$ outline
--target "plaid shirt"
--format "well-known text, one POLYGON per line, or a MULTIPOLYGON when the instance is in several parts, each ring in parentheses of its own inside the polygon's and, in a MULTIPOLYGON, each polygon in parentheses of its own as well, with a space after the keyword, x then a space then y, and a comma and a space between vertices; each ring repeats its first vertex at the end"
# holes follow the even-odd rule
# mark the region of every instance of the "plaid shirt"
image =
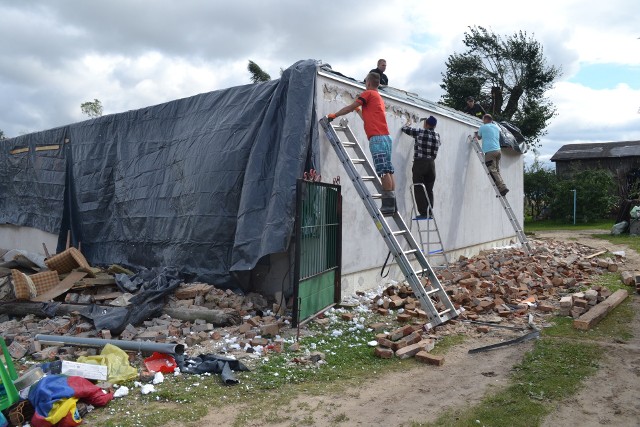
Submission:
POLYGON ((401 130, 404 133, 413 137, 414 139, 414 159, 428 158, 436 160, 438 150, 441 144, 439 134, 432 129, 424 129, 412 128, 404 125, 401 130))

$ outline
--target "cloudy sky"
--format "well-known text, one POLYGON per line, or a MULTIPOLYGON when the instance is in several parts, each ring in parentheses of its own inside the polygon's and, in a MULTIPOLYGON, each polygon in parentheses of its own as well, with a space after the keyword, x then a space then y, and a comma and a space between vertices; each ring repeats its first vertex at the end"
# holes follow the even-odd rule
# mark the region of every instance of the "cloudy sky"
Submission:
POLYGON ((99 98, 107 115, 250 82, 246 61, 253 60, 274 77, 297 60, 310 58, 324 61, 343 74, 362 78, 380 56, 388 60, 387 74, 392 86, 415 92, 436 102, 442 93, 439 86, 447 57, 455 52, 464 52, 463 37, 469 26, 480 25, 506 37, 522 29, 542 44, 549 63, 562 68, 563 74, 548 95, 559 110, 541 144, 540 159, 545 162, 560 146, 568 143, 640 140, 640 17, 637 0, 540 0, 523 4, 500 0, 491 1, 373 0, 364 1, 246 0, 114 0, 104 1, 68 0, 46 1, 22 0, 0 0, 0 129, 9 137, 84 120, 79 104, 99 98))

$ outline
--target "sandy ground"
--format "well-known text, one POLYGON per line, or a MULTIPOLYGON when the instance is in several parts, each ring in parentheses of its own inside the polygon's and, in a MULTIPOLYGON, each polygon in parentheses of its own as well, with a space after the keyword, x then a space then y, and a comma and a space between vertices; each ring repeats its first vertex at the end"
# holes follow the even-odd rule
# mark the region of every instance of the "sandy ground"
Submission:
MULTIPOLYGON (((407 371, 395 373, 381 373, 374 379, 350 388, 343 392, 321 396, 301 395, 278 412, 281 423, 268 423, 273 426, 307 425, 332 426, 410 425, 412 421, 422 422, 434 420, 445 410, 479 402, 485 395, 507 384, 509 371, 532 346, 531 342, 507 347, 489 352, 470 355, 468 349, 501 341, 499 337, 512 338, 509 331, 495 330, 481 338, 470 338, 447 353, 444 366, 438 367, 418 365, 407 371)), ((579 393, 560 404, 558 409, 548 417, 543 426, 640 426, 640 327, 637 321, 633 325, 635 337, 628 343, 605 343, 606 355, 597 374, 587 380, 579 393)), ((611 245, 608 241, 591 238, 592 230, 575 233, 540 232, 535 238, 549 238, 561 240, 576 240, 595 249, 624 250, 626 254, 625 269, 640 269, 640 255, 623 246, 611 245)), ((240 408, 225 408, 214 412, 202 420, 202 425, 231 425, 240 408)), ((635 294, 633 304, 640 309, 640 297, 635 294)), ((262 421, 250 425, 264 425, 262 421)))

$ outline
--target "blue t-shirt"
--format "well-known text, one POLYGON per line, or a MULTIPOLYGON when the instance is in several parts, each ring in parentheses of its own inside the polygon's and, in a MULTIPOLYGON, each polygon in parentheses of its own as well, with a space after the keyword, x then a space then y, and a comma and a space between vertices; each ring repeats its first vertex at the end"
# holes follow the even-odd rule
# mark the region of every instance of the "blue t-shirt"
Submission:
POLYGON ((479 137, 481 137, 482 147, 483 153, 500 150, 500 131, 497 125, 493 123, 488 123, 480 126, 478 133, 479 137))

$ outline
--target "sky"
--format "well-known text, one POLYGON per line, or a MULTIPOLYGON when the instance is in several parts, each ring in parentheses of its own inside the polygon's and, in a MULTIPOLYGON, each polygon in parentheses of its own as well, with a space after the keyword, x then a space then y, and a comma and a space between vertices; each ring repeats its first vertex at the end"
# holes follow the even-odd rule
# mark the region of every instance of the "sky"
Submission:
MULTIPOLYGON (((378 58, 385 58, 390 85, 416 93, 429 100, 438 101, 443 92, 440 87, 448 56, 466 51, 462 41, 471 26, 482 26, 505 38, 522 30, 542 44, 548 64, 561 68, 562 74, 547 95, 557 108, 557 116, 550 121, 537 156, 544 164, 563 144, 640 140, 640 16, 636 0, 539 0, 535 2, 492 1, 374 0, 362 1, 254 0, 113 0, 105 1, 67 0, 45 1, 23 0, 0 0, 0 128, 7 138, 88 119, 80 110, 81 103, 99 98, 106 114, 122 112, 250 82, 246 63, 252 59, 275 79, 282 69, 302 59, 316 59, 330 64, 334 70, 359 79, 375 66, 378 58)), ((525 160, 529 165, 536 156, 528 152, 525 160)))

